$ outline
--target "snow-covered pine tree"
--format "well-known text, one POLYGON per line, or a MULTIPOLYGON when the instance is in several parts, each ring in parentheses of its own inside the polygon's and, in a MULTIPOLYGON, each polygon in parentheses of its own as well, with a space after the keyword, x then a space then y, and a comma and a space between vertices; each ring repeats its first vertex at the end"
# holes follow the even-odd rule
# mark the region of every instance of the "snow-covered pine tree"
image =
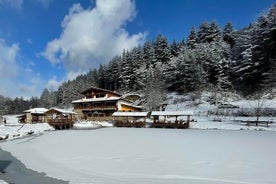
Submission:
POLYGON ((260 87, 263 88, 268 84, 268 88, 270 86, 268 83, 270 80, 272 84, 274 80, 270 77, 275 76, 272 72, 276 72, 275 71, 276 49, 276 2, 268 12, 263 14, 258 20, 253 30, 253 45, 254 43, 252 59, 254 63, 259 63, 258 70, 256 73, 256 77, 259 81, 260 83, 260 87), (264 82, 267 84, 262 84, 264 82))
POLYGON ((162 34, 158 34, 157 38, 156 39, 153 44, 154 46, 155 53, 156 57, 156 62, 158 62, 164 64, 168 63, 171 57, 171 54, 169 45, 166 37, 161 35, 162 34))
POLYGON ((216 89, 217 87, 218 91, 223 91, 225 92, 230 90, 231 92, 233 89, 233 87, 231 82, 230 79, 229 75, 230 69, 229 70, 230 65, 230 61, 225 58, 221 58, 223 59, 219 62, 219 69, 220 67, 217 77, 217 84, 216 89))
POLYGON ((213 21, 209 24, 209 28, 208 33, 206 37, 207 40, 205 40, 209 43, 213 41, 220 40, 222 35, 221 36, 221 31, 219 25, 214 21, 213 21))
POLYGON ((131 80, 132 82, 132 87, 131 91, 136 91, 140 89, 141 89, 141 84, 142 83, 138 82, 140 75, 139 77, 140 68, 143 64, 144 63, 143 56, 143 51, 142 47, 138 46, 139 47, 136 47, 132 50, 131 55, 132 69, 131 69, 133 73, 131 80))
POLYGON ((145 72, 147 72, 147 76, 146 85, 143 91, 145 98, 145 106, 146 110, 151 111, 155 110, 159 110, 159 108, 166 100, 166 92, 165 81, 162 72, 161 72, 159 64, 158 64, 154 67, 155 68, 151 67, 145 72))
POLYGON ((225 26, 223 30, 223 40, 230 45, 230 46, 232 49, 235 43, 235 39, 233 33, 234 35, 233 24, 230 22, 228 22, 225 26))
POLYGON ((107 74, 108 80, 109 81, 108 84, 108 89, 112 91, 120 89, 119 88, 119 63, 121 60, 122 59, 118 56, 116 56, 109 62, 108 66, 108 70, 107 74))
POLYGON ((197 36, 196 30, 195 27, 192 27, 190 31, 189 35, 187 39, 187 46, 190 48, 194 49, 195 48, 195 44, 196 44, 198 39, 197 36))
POLYGON ((197 34, 197 43, 203 43, 208 42, 209 29, 210 29, 209 23, 205 21, 206 22, 201 23, 201 25, 199 27, 197 34))
POLYGON ((98 86, 101 88, 107 89, 108 87, 107 71, 107 67, 104 65, 100 64, 98 71, 98 86))
POLYGON ((271 64, 270 63, 270 68, 266 73, 265 71, 262 75, 263 80, 262 78, 262 82, 261 86, 265 89, 263 90, 269 92, 274 92, 275 94, 276 90, 276 59, 272 60, 270 60, 271 64))
MULTIPOLYGON (((5 114, 10 114, 14 113, 12 111, 12 103, 13 103, 11 99, 3 96, 1 94, 0 96, 0 116, 7 115, 5 114)), ((21 113, 20 111, 19 113, 21 113)))
POLYGON ((124 91, 132 91, 134 83, 134 68, 133 66, 131 53, 128 51, 124 51, 122 56, 121 69, 120 75, 121 85, 121 89, 124 91))
POLYGON ((206 83, 206 75, 202 68, 202 64, 201 63, 197 61, 195 51, 190 49, 187 49, 185 53, 184 51, 182 58, 183 60, 183 64, 182 71, 184 79, 183 82, 183 87, 185 92, 189 92, 198 90, 204 88, 206 83))
POLYGON ((40 97, 39 104, 40 106, 46 108, 50 108, 52 106, 53 102, 51 98, 52 98, 50 93, 48 89, 46 88, 45 88, 42 93, 40 97))
POLYGON ((258 71, 254 68, 257 66, 252 62, 252 45, 249 45, 249 47, 241 53, 242 58, 241 59, 236 67, 234 67, 234 70, 235 74, 238 78, 237 79, 238 84, 239 82, 239 88, 240 86, 242 91, 243 90, 249 92, 249 93, 255 90, 254 86, 255 86, 254 76, 254 72, 258 71))
POLYGON ((167 87, 169 91, 172 91, 183 92, 184 82, 182 81, 186 79, 184 79, 183 66, 183 54, 184 50, 182 47, 182 49, 177 57, 173 57, 167 65, 165 65, 165 70, 164 75, 166 79, 167 83, 167 87))
POLYGON ((147 41, 144 45, 141 51, 141 57, 138 57, 141 59, 141 63, 139 67, 136 68, 136 79, 138 90, 144 89, 146 87, 148 74, 147 73, 148 70, 152 68, 154 63, 156 63, 156 58, 155 51, 153 45, 149 42, 147 41))
POLYGON ((173 40, 172 44, 170 45, 171 55, 175 57, 176 56, 178 56, 181 48, 181 45, 176 42, 176 40, 173 40))

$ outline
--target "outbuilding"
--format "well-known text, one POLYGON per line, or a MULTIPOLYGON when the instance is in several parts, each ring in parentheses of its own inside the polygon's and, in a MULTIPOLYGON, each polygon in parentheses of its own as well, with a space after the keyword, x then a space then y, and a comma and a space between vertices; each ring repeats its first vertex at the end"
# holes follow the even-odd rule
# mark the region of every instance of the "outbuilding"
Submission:
POLYGON ((113 126, 118 127, 135 127, 139 128, 147 126, 146 125, 146 118, 148 117, 149 113, 150 112, 114 112, 112 116, 113 116, 114 120, 114 122, 113 126))
POLYGON ((48 109, 44 108, 34 108, 32 109, 26 110, 24 111, 24 115, 22 115, 19 117, 17 118, 20 118, 20 122, 23 123, 44 123, 46 122, 45 113, 48 109))
POLYGON ((150 113, 153 120, 153 127, 156 128, 189 128, 190 126, 190 118, 193 114, 193 112, 191 111, 154 111, 150 113))
POLYGON ((56 129, 63 129, 72 128, 72 127, 75 122, 75 112, 67 110, 56 108, 52 108, 45 112, 47 120, 48 123, 56 129))

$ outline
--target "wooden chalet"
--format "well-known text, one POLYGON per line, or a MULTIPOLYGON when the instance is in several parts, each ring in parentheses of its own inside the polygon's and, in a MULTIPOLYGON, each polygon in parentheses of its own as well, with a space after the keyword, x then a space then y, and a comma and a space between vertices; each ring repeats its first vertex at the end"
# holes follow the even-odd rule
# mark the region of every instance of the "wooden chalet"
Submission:
POLYGON ((80 119, 96 121, 105 121, 112 120, 112 115, 114 112, 121 111, 128 111, 126 112, 135 111, 140 111, 141 107, 136 106, 131 103, 133 102, 123 99, 120 94, 112 91, 94 87, 92 87, 82 92, 83 97, 82 99, 73 101, 72 103, 74 107, 74 111, 76 114, 77 119, 80 119))
POLYGON ((118 127, 138 127, 136 128, 146 127, 146 119, 148 116, 149 112, 114 112, 112 116, 113 116, 114 120, 114 122, 113 126, 118 127))
POLYGON ((49 124, 55 128, 56 129, 63 129, 72 128, 74 123, 75 123, 75 114, 74 112, 62 109, 54 108, 52 108, 45 112, 45 113, 48 124, 49 124))
POLYGON ((190 126, 190 118, 193 114, 193 112, 189 111, 154 111, 151 114, 152 119, 153 117, 153 127, 156 128, 189 128, 190 126), (186 120, 182 118, 186 116, 186 120))
POLYGON ((48 109, 44 108, 32 108, 34 109, 25 110, 23 115, 18 116, 20 124, 21 123, 44 123, 46 122, 45 113, 48 109))

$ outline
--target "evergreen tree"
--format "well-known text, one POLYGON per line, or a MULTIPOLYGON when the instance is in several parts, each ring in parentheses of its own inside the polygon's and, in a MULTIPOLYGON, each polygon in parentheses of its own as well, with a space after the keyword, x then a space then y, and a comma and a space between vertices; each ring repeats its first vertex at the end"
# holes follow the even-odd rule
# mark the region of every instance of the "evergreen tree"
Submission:
POLYGON ((108 68, 107 76, 109 80, 108 89, 114 91, 114 90, 118 90, 119 88, 119 66, 120 58, 119 56, 115 56, 109 63, 108 68))
POLYGON ((181 48, 181 46, 182 45, 178 44, 174 39, 170 47, 172 57, 173 56, 178 56, 181 48))
POLYGON ((40 97, 40 103, 39 103, 41 107, 48 108, 50 108, 52 106, 52 102, 50 93, 48 89, 46 88, 45 88, 42 93, 40 97))
POLYGON ((208 42, 208 38, 209 32, 210 27, 208 22, 203 22, 200 26, 197 33, 197 43, 204 43, 208 42))
POLYGON ((99 87, 104 89, 108 89, 108 85, 107 74, 107 70, 106 66, 105 66, 101 64, 99 67, 98 72, 98 85, 99 87))
POLYGON ((233 26, 231 22, 228 22, 225 26, 223 30, 223 40, 230 45, 230 46, 232 49, 235 43, 234 35, 233 26))
POLYGON ((154 42, 155 56, 156 54, 156 61, 163 64, 166 63, 168 63, 171 57, 171 54, 168 42, 166 37, 165 37, 160 34, 159 34, 154 42))
POLYGON ((133 84, 134 74, 134 66, 133 68, 132 63, 133 65, 131 55, 129 51, 124 51, 122 56, 121 71, 120 73, 121 85, 123 91, 132 91, 134 83, 133 84))
POLYGON ((182 70, 183 76, 183 88, 185 92, 189 92, 198 90, 204 88, 206 83, 205 79, 206 75, 202 68, 202 65, 198 62, 196 60, 195 52, 191 50, 188 49, 182 56, 183 64, 182 70))
POLYGON ((165 82, 164 77, 160 69, 160 67, 158 63, 155 67, 156 68, 149 68, 147 71, 147 82, 145 88, 144 87, 145 101, 146 101, 145 106, 146 110, 151 111, 155 110, 159 110, 159 107, 163 104, 166 99, 166 93, 165 82))
POLYGON ((193 26, 190 31, 189 35, 187 39, 187 46, 190 48, 194 49, 195 48, 195 44, 196 44, 198 39, 197 36, 196 30, 193 26))
POLYGON ((208 43, 209 43, 216 40, 220 40, 221 38, 221 32, 220 28, 216 22, 214 21, 213 21, 209 24, 209 28, 208 33, 206 37, 208 43))
POLYGON ((222 59, 219 63, 220 63, 219 66, 220 69, 219 70, 217 78, 218 78, 217 83, 217 87, 218 91, 222 91, 227 92, 225 91, 233 90, 233 88, 232 84, 230 80, 229 74, 230 70, 229 67, 230 67, 229 63, 230 63, 227 59, 223 58, 222 59))

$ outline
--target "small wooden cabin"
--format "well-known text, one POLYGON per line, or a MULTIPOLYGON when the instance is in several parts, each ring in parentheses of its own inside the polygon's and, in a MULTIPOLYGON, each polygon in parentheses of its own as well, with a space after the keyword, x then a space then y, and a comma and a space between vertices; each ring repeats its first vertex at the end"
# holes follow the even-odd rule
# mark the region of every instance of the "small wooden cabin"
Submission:
POLYGON ((146 125, 146 118, 148 117, 149 113, 150 112, 114 112, 112 116, 114 117, 114 122, 113 126, 118 127, 135 127, 139 128, 147 126, 146 125))
POLYGON ((74 106, 74 111, 77 115, 77 119, 80 119, 96 121, 105 121, 112 120, 112 115, 114 112, 121 111, 140 111, 141 107, 133 105, 130 101, 123 99, 121 95, 118 93, 100 88, 92 87, 80 93, 85 97, 81 99, 73 101, 72 103, 74 106))
POLYGON ((32 108, 34 109, 25 110, 23 115, 19 116, 18 116, 20 123, 44 123, 46 122, 45 113, 48 109, 44 108, 32 108))
POLYGON ((154 111, 151 114, 152 119, 153 117, 153 127, 156 128, 189 128, 190 126, 190 118, 193 114, 193 112, 189 111, 154 111), (186 120, 185 118, 186 116, 186 120))
POLYGON ((54 108, 52 108, 45 112, 48 124, 49 124, 55 128, 56 129, 63 129, 72 128, 72 127, 75 122, 75 114, 74 112, 62 109, 54 108))

